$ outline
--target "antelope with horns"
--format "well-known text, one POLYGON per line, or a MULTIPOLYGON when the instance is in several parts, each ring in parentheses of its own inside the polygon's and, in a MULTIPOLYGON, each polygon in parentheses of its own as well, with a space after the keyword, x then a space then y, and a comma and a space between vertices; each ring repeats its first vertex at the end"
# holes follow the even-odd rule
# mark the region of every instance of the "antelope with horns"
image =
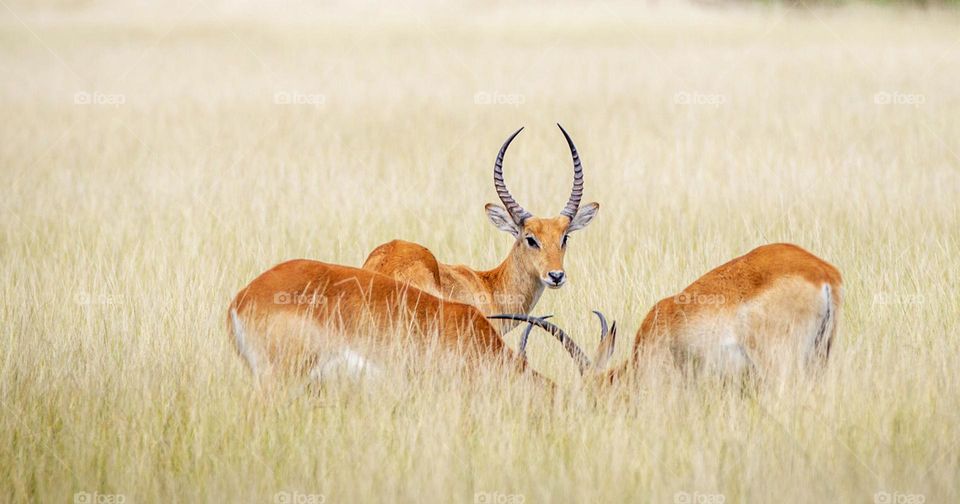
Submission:
POLYGON ((616 328, 608 332, 604 321, 597 361, 593 363, 563 331, 542 319, 525 315, 500 315, 493 318, 528 322, 547 330, 559 340, 577 364, 582 374, 608 382, 616 381, 641 363, 646 352, 659 348, 667 348, 677 364, 690 365, 726 376, 738 376, 750 372, 766 378, 825 363, 836 335, 842 292, 842 277, 835 267, 798 246, 787 244, 770 244, 759 247, 708 272, 677 294, 659 301, 645 317, 636 335, 631 359, 620 367, 609 371, 602 371, 615 345, 616 328))
MULTIPOLYGON (((529 313, 535 306, 545 287, 556 289, 564 285, 567 280, 563 265, 569 234, 587 226, 595 216, 599 208, 598 202, 580 206, 584 183, 583 170, 577 150, 569 134, 558 124, 572 154, 574 175, 572 191, 565 206, 557 217, 547 218, 535 217, 518 204, 507 188, 503 176, 503 160, 508 147, 523 128, 519 129, 508 137, 500 149, 495 161, 493 175, 495 188, 504 207, 486 204, 486 213, 493 225, 513 236, 515 241, 506 258, 499 266, 487 271, 475 270, 466 266, 439 263, 433 253, 422 245, 395 239, 372 250, 362 268, 387 275, 444 298, 476 306, 485 315, 501 313, 529 313)), ((515 321, 503 321, 500 326, 503 334, 516 325, 515 321)))
POLYGON ((537 382, 551 383, 527 368, 526 360, 505 345, 497 329, 473 306, 441 299, 381 274, 360 269, 301 259, 282 263, 261 274, 237 294, 228 311, 228 327, 237 351, 249 366, 258 386, 266 389, 279 377, 307 377, 320 382, 333 373, 346 373, 349 379, 379 374, 381 365, 366 349, 380 347, 400 329, 411 339, 405 347, 425 350, 435 345, 464 359, 468 367, 486 363, 504 366, 515 373, 532 375, 537 382))

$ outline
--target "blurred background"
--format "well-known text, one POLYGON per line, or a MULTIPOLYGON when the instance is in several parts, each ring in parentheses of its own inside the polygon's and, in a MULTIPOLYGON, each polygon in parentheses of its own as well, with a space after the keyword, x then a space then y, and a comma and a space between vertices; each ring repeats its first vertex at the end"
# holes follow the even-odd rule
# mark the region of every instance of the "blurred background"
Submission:
MULTIPOLYGON (((596 2, 354 3, 183 1, 167 2, 35 2, 0 0, 0 172, 0 348, 0 489, 15 502, 125 495, 127 502, 165 500, 275 500, 300 494, 335 502, 379 499, 465 501, 503 496, 518 501, 755 501, 956 502, 960 447, 958 198, 960 194, 960 13, 953 2, 596 2), (566 261, 568 286, 545 293, 537 307, 593 348, 591 309, 601 309, 623 327, 615 362, 628 357, 633 333, 650 307, 714 267, 765 242, 793 241, 839 267, 846 281, 840 341, 826 376, 806 390, 770 391, 751 402, 722 390, 649 382, 631 397, 596 402, 577 395, 540 410, 506 383, 464 394, 455 382, 424 393, 414 380, 358 399, 348 394, 264 407, 256 398, 223 328, 227 303, 239 289, 272 264, 299 257, 358 266, 378 244, 397 237, 427 245, 441 261, 491 269, 504 258, 513 240, 488 224, 482 205, 497 201, 490 174, 497 148, 514 129, 526 126, 505 159, 506 183, 522 205, 537 215, 558 214, 570 191, 570 158, 556 122, 569 129, 584 161, 587 200, 602 203, 597 220, 572 237, 566 261)), ((570 390, 579 391, 576 371, 557 344, 533 338, 531 364, 570 390)))

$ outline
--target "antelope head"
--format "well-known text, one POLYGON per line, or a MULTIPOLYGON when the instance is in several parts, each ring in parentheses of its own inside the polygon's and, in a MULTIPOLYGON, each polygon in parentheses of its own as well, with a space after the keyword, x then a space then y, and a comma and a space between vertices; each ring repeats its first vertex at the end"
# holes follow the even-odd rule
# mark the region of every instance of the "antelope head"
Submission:
POLYGON ((595 202, 580 206, 583 190, 583 171, 576 147, 567 132, 558 124, 572 153, 574 174, 572 190, 566 205, 557 217, 543 218, 535 217, 518 204, 508 190, 504 181, 502 164, 505 153, 511 142, 524 128, 519 129, 506 139, 496 158, 494 170, 494 183, 503 207, 491 204, 486 205, 486 213, 495 227, 514 236, 517 240, 511 253, 521 268, 532 276, 536 276, 548 288, 558 288, 566 283, 567 277, 564 270, 563 261, 570 233, 586 227, 595 216, 600 206, 595 202))

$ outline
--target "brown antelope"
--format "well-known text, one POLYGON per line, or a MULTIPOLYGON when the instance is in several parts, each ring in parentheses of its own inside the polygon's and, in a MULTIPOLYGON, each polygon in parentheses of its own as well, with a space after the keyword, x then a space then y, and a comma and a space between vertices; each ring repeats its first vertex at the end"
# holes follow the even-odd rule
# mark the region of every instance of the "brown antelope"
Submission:
POLYGON ((608 332, 601 316, 603 327, 597 362, 593 363, 561 329, 538 318, 524 315, 504 315, 494 317, 528 322, 543 328, 558 338, 576 362, 582 375, 594 374, 606 381, 615 381, 641 362, 645 351, 660 348, 669 349, 677 364, 695 363, 700 369, 706 368, 727 375, 738 375, 751 371, 767 376, 826 362, 836 333, 842 293, 841 275, 835 267, 797 246, 789 244, 771 244, 759 247, 712 270, 675 295, 659 301, 645 317, 636 335, 631 361, 614 370, 599 374, 612 352, 616 337, 616 328, 608 332))
MULTIPOLYGON (((496 228, 511 234, 516 240, 505 260, 496 268, 485 271, 475 270, 466 266, 439 263, 431 251, 419 244, 398 240, 391 241, 374 249, 365 261, 363 268, 385 274, 443 298, 473 305, 486 315, 501 313, 529 313, 536 304, 545 287, 556 289, 564 285, 567 280, 563 265, 569 234, 587 226, 596 215, 599 205, 595 202, 580 206, 583 190, 583 171, 577 149, 567 132, 558 124, 569 146, 573 161, 574 176, 571 194, 559 216, 550 218, 535 217, 518 204, 507 189, 503 176, 503 158, 511 142, 524 128, 519 129, 507 138, 496 157, 493 174, 495 188, 504 206, 486 205, 486 214, 496 228)), ((517 324, 512 321, 505 321, 499 326, 504 333, 517 324)))
MULTIPOLYGON (((518 373, 528 372, 525 358, 519 356, 505 345, 496 328, 473 306, 441 299, 378 273, 310 260, 292 260, 273 267, 259 276, 237 294, 228 311, 228 326, 237 350, 249 366, 257 384, 262 387, 270 384, 279 376, 309 377, 320 381, 333 372, 346 372, 350 378, 379 374, 381 366, 370 353, 365 353, 362 342, 382 346, 397 327, 404 328, 411 339, 406 346, 423 349, 435 342, 440 349, 453 350, 469 364, 491 363, 503 365, 518 373)), ((533 371, 529 372, 539 381, 547 382, 533 371)))

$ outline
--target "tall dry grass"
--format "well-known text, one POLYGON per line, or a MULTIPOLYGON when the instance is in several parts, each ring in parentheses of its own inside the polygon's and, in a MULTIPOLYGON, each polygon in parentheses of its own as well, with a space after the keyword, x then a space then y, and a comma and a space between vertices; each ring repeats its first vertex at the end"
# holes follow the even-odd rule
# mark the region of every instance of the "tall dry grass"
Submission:
POLYGON ((958 258, 960 19, 955 11, 863 7, 796 9, 620 4, 317 7, 205 1, 134 7, 121 3, 30 3, 0 2, 0 165, 3 175, 0 203, 0 493, 7 501, 80 502, 221 501, 640 502, 955 502, 960 496, 960 365, 958 258), (481 207, 496 198, 489 175, 496 149, 509 131, 527 125, 505 161, 508 182, 520 202, 535 213, 558 213, 570 188, 569 158, 555 121, 568 127, 585 159, 587 198, 603 205, 591 228, 573 235, 567 256, 568 286, 545 294, 535 312, 552 313, 589 349, 597 343, 589 309, 602 309, 624 328, 615 363, 626 358, 633 333, 649 306, 721 263, 762 243, 789 240, 839 266, 847 282, 839 342, 825 376, 806 386, 745 397, 708 382, 688 384, 668 368, 650 367, 634 391, 597 397, 580 390, 574 367, 559 346, 540 334, 531 340, 531 363, 568 391, 551 403, 526 384, 489 374, 468 383, 455 374, 391 368, 390 380, 287 401, 259 401, 224 329, 225 307, 236 291, 269 265, 295 256, 356 265, 378 244, 398 236, 425 244, 442 260, 490 268, 505 255, 511 240, 488 224, 481 207))

